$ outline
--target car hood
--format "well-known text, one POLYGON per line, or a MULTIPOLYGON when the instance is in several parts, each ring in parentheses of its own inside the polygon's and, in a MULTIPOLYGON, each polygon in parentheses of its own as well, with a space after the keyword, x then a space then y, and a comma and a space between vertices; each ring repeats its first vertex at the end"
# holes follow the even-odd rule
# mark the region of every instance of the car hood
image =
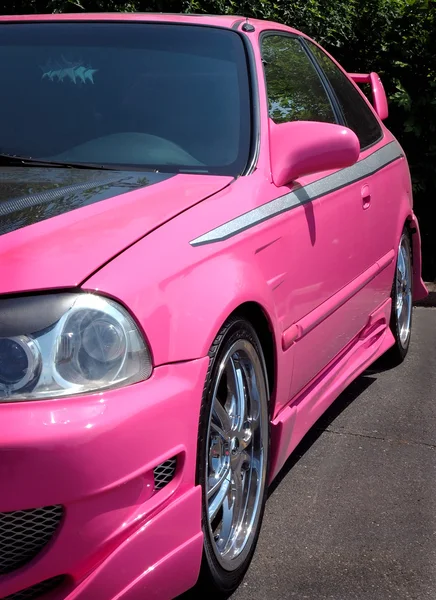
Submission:
POLYGON ((133 172, 24 167, 0 168, 0 294, 6 294, 48 289, 76 287, 108 261, 141 238, 178 214, 225 187, 232 181, 231 177, 200 175, 133 172))

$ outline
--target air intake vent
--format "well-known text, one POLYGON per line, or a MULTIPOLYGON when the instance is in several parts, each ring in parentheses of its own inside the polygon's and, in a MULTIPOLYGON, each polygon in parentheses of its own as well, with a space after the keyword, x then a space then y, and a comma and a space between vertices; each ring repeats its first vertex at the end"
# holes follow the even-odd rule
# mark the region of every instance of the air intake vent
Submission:
POLYGON ((33 559, 51 540, 62 519, 63 511, 62 506, 49 506, 41 508, 19 511, 0 513, 0 575, 5 575, 23 566, 33 559))
POLYGON ((157 466, 154 470, 154 486, 155 490, 159 490, 165 487, 173 479, 176 469, 177 461, 175 457, 164 462, 157 466))
POLYGON ((31 587, 25 589, 8 596, 0 599, 1 600, 36 600, 41 597, 41 596, 54 590, 59 586, 65 581, 65 576, 59 576, 44 581, 31 587))

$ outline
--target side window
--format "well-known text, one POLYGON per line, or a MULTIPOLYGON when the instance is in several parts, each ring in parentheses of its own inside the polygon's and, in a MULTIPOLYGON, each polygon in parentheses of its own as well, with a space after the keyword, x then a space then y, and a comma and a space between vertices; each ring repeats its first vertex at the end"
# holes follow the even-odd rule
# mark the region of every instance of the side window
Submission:
POLYGON ((345 119, 346 125, 355 132, 359 139, 362 150, 379 141, 382 135, 382 130, 377 120, 364 100, 347 77, 318 46, 308 41, 308 44, 318 63, 322 68, 335 93, 345 119))
POLYGON ((332 123, 336 122, 335 116, 330 99, 312 62, 298 38, 282 35, 275 35, 269 34, 262 39, 262 57, 264 62, 269 108, 269 116, 276 123, 281 123, 298 120, 322 121, 332 123))

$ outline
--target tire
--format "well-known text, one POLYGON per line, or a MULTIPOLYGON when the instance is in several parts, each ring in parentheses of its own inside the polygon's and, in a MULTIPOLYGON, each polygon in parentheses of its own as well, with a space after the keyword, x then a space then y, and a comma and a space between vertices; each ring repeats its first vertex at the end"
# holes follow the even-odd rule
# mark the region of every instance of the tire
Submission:
POLYGON ((269 394, 265 362, 260 342, 252 325, 242 317, 232 317, 225 324, 216 338, 209 352, 210 362, 205 384, 200 415, 198 449, 197 482, 202 486, 202 524, 204 536, 203 558, 198 587, 204 588, 208 598, 224 598, 229 596, 240 584, 251 562, 259 536, 267 494, 267 477, 269 462, 269 394))
POLYGON ((412 318, 413 314, 412 307, 413 302, 412 295, 412 254, 410 234, 407 229, 404 229, 399 244, 394 280, 391 294, 392 302, 392 307, 390 323, 390 327, 395 340, 394 346, 386 353, 385 358, 387 366, 393 367, 397 366, 403 362, 409 350, 412 327, 412 318))

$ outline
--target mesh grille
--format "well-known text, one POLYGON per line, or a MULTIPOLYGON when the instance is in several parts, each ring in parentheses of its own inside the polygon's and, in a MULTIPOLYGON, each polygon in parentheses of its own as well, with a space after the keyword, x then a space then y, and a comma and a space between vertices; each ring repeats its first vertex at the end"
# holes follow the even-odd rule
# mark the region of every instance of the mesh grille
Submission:
POLYGON ((154 486, 155 490, 159 490, 165 487, 173 478, 175 473, 176 467, 176 458, 172 458, 157 466, 154 470, 154 486))
POLYGON ((1 600, 35 600, 45 594, 52 591, 57 587, 64 581, 65 577, 63 576, 59 576, 44 581, 29 588, 20 591, 6 597, 0 599, 1 600))
POLYGON ((51 539, 59 524, 63 514, 62 506, 49 506, 42 508, 4 513, 0 513, 0 576, 9 573, 23 566, 35 557, 47 544, 51 539))

